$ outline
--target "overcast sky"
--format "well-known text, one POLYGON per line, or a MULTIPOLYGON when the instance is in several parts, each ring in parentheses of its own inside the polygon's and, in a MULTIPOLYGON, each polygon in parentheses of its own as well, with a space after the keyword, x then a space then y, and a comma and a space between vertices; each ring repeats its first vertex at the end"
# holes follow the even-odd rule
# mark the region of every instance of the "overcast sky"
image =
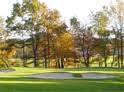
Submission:
MULTIPOLYGON (((54 8, 59 10, 62 17, 62 20, 64 20, 68 23, 70 18, 73 16, 74 16, 78 17, 81 21, 86 22, 88 19, 87 18, 90 13, 90 11, 95 11, 101 9, 104 5, 108 5, 109 4, 113 1, 116 1, 114 0, 39 0, 45 2, 49 8, 53 9, 54 8)), ((12 7, 13 3, 14 3, 18 1, 19 1, 19 2, 23 0, 1 0, 0 7, 0 16, 3 16, 5 19, 9 14, 10 16, 10 10, 11 12, 13 5, 12 7)))

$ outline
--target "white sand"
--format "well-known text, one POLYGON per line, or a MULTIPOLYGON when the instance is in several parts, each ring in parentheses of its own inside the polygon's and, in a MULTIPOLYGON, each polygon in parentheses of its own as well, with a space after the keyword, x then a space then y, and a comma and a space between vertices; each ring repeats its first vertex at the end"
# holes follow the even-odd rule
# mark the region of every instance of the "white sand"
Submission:
POLYGON ((85 74, 81 74, 82 78, 89 79, 100 79, 113 78, 118 76, 114 76, 109 74, 95 73, 83 73, 85 74))
POLYGON ((4 73, 13 72, 16 70, 14 69, 0 69, 0 73, 4 73))
POLYGON ((100 73, 102 74, 98 73, 85 73, 81 74, 82 77, 77 78, 79 77, 74 77, 73 74, 69 73, 40 73, 42 74, 37 74, 29 75, 28 77, 34 78, 38 78, 49 79, 100 79, 113 78, 118 76, 114 76, 109 74, 104 74, 100 73))
POLYGON ((69 79, 74 78, 72 74, 70 73, 44 73, 40 74, 35 74, 28 76, 30 77, 37 78, 50 79, 69 79))

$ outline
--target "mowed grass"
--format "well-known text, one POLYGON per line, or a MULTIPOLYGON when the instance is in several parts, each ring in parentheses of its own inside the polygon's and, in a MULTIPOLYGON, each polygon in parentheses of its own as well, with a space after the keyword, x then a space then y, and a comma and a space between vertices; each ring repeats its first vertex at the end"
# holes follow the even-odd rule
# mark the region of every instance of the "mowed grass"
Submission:
POLYGON ((16 71, 9 73, 0 73, 0 92, 124 92, 124 69, 120 69, 102 68, 91 68, 73 69, 50 69, 32 68, 16 68, 15 67, 16 71), (79 73, 94 72, 103 73, 107 73, 119 76, 118 78, 106 79, 55 79, 41 79, 31 78, 25 77, 28 75, 38 73, 42 73, 44 72, 64 72, 79 73))

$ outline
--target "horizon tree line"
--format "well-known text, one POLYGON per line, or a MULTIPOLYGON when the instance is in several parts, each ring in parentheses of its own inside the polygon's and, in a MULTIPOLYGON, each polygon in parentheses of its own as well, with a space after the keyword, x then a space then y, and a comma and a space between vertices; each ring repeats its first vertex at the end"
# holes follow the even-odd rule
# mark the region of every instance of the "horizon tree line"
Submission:
POLYGON ((5 60, 1 59, 4 58, 5 54, 0 54, 1 60, 6 67, 8 67, 11 65, 11 61, 9 61, 9 58, 19 58, 23 60, 23 66, 25 67, 29 64, 31 63, 35 67, 56 68, 64 68, 68 66, 83 67, 92 67, 93 63, 98 63, 99 67, 110 67, 108 64, 109 58, 112 57, 111 66, 111 68, 115 66, 119 68, 123 68, 124 66, 124 39, 123 41, 124 35, 124 28, 123 30, 124 22, 124 2, 119 0, 116 1, 116 4, 111 4, 113 5, 103 7, 103 9, 99 11, 95 12, 92 13, 90 17, 91 17, 91 21, 89 24, 83 25, 75 16, 70 19, 70 27, 68 27, 64 21, 62 21, 58 10, 54 9, 49 9, 45 3, 42 3, 37 0, 21 0, 24 2, 20 3, 18 2, 13 5, 13 9, 10 16, 8 16, 5 22, 6 22, 6 27, 4 28, 2 19, 1 21, 0 19, 0 43, 5 42, 4 46, 0 46, 0 53, 5 53, 9 55, 9 51, 11 53, 10 57, 9 57, 5 60), (24 39, 18 39, 18 36, 17 38, 13 39, 9 37, 14 34, 16 34, 22 37, 24 39), (34 59, 30 62, 28 62, 29 59, 34 59), (26 38, 26 35, 28 35, 28 38, 26 38))

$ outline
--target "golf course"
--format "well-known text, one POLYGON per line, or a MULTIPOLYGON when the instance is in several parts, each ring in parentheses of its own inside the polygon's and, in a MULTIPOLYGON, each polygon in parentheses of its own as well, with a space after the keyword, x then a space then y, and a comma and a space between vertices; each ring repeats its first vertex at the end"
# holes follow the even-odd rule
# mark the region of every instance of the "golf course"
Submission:
MULTIPOLYGON (((102 68, 103 69, 96 68, 92 68, 86 69, 88 68, 76 69, 48 69, 34 68, 36 69, 28 68, 12 68, 16 70, 15 71, 6 73, 1 72, 0 75, 0 86, 1 92, 93 92, 124 92, 124 69, 120 69, 102 68), (48 79, 36 78, 32 78, 28 77, 28 75, 44 73, 48 72, 65 72, 72 73, 75 75, 80 75, 78 74, 85 73, 102 73, 111 74, 117 76, 116 78, 98 79, 62 79, 48 79)), ((76 76, 78 77, 80 76, 76 76)))

